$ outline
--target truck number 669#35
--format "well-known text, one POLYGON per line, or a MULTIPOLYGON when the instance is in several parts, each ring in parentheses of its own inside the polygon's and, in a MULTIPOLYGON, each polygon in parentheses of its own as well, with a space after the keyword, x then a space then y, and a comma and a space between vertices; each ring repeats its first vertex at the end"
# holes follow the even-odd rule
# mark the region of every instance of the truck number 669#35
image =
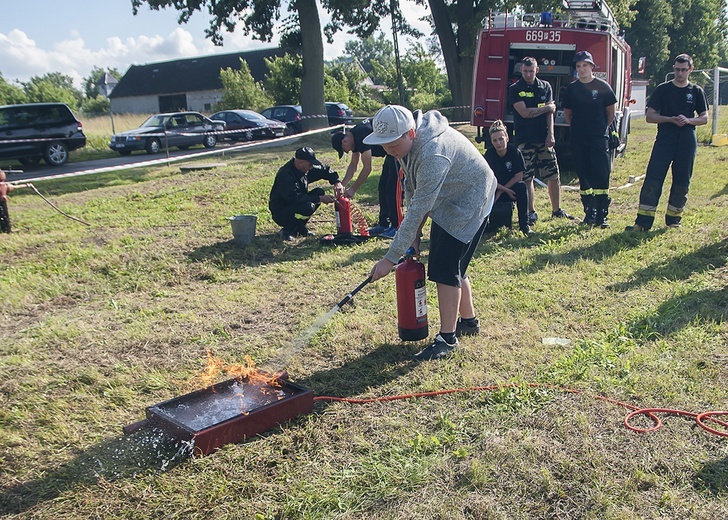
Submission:
POLYGON ((539 30, 528 30, 525 34, 526 41, 539 42, 559 42, 561 38, 561 34, 560 31, 550 30, 551 31, 539 30))

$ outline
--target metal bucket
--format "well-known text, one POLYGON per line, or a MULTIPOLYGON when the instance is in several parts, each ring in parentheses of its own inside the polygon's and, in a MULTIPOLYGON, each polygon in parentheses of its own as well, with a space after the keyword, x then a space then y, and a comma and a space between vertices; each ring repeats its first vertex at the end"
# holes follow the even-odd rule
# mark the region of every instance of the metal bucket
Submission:
POLYGON ((246 245, 250 244, 255 236, 255 232, 257 219, 257 216, 253 215, 237 215, 229 218, 231 224, 234 241, 240 245, 246 245))

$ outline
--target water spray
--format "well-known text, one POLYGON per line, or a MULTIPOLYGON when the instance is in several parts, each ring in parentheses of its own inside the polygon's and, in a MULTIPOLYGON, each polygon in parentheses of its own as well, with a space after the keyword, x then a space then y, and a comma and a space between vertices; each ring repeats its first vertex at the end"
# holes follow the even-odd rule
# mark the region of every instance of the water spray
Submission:
POLYGON ((286 367, 295 354, 301 351, 329 320, 361 290, 373 280, 369 275, 364 281, 351 291, 339 302, 325 314, 321 316, 297 338, 293 340, 290 346, 286 349, 277 357, 267 363, 268 366, 273 365, 280 367, 286 367))

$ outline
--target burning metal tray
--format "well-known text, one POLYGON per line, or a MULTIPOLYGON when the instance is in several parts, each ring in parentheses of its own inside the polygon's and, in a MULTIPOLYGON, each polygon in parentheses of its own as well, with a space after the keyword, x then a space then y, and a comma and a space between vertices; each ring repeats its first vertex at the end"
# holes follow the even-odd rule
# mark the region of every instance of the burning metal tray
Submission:
POLYGON ((194 441, 194 454, 208 454, 226 444, 245 440, 305 413, 313 411, 313 391, 281 379, 278 386, 236 378, 150 406, 146 410, 146 419, 142 424, 159 428, 178 440, 194 441))

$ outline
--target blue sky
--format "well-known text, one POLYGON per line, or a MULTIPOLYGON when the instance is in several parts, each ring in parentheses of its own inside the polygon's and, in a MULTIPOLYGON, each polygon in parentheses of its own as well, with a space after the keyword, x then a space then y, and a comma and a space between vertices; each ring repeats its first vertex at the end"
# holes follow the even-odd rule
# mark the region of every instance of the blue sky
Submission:
MULTIPOLYGON (((203 34, 209 23, 208 12, 196 12, 187 24, 179 25, 177 12, 172 8, 154 12, 144 5, 137 16, 132 15, 131 0, 74 0, 67 2, 56 0, 4 0, 0 17, 0 71, 7 82, 26 81, 32 76, 61 71, 71 77, 78 87, 94 67, 116 67, 122 75, 130 65, 147 63, 215 53, 226 53, 275 46, 277 42, 265 43, 244 36, 239 30, 232 34, 225 33, 223 47, 215 47, 203 34)), ((346 40, 351 39, 351 35, 339 34, 332 45, 325 44, 325 59, 332 59, 342 54, 346 40)), ((410 23, 427 13, 425 9, 405 0, 401 5, 410 23)), ((429 34, 426 23, 418 22, 417 27, 429 34)), ((322 26, 328 20, 322 16, 322 26)), ((390 30, 387 23, 384 30, 390 30)))

